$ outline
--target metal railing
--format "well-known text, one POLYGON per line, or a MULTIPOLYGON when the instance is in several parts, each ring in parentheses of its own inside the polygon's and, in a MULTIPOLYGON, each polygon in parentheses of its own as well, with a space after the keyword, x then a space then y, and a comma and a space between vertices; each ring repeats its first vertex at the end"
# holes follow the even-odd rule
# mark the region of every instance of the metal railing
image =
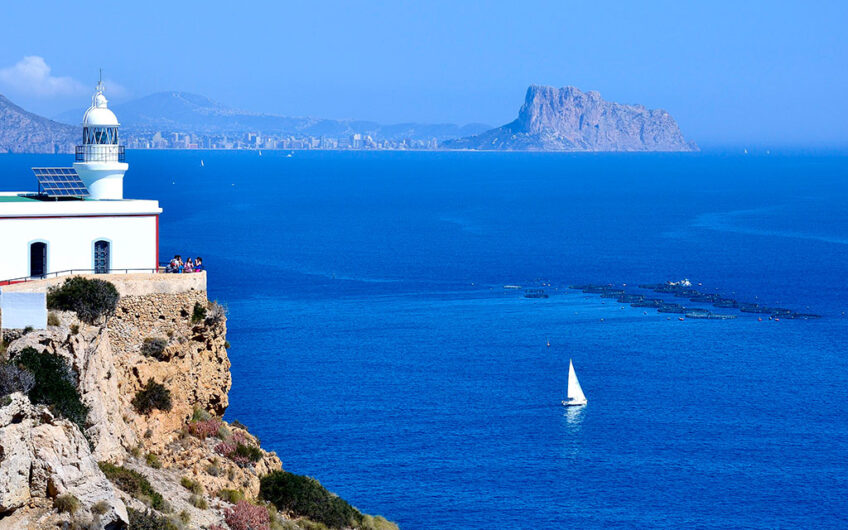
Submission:
POLYGON ((91 144, 89 145, 79 145, 75 147, 75 162, 125 162, 125 146, 121 145, 107 144, 91 144))
POLYGON ((74 269, 50 272, 42 275, 21 277, 4 280, 0 280, 0 286, 37 281, 64 276, 79 274, 119 274, 142 273, 157 274, 155 273, 165 274, 169 263, 160 263, 158 267, 154 268, 114 268, 104 272, 93 269, 74 269))

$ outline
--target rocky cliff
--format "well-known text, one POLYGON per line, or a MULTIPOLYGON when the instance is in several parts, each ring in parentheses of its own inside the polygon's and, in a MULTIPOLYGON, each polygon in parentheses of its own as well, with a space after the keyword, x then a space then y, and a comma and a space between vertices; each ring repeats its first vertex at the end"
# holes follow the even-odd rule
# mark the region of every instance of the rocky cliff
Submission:
MULTIPOLYGON (((121 296, 112 317, 95 325, 81 321, 74 312, 52 311, 48 330, 26 332, 5 345, 4 366, 23 366, 20 359, 52 353, 65 360, 80 399, 88 409, 83 425, 63 418, 57 407, 31 403, 32 393, 16 392, 0 398, 0 529, 87 528, 125 529, 133 513, 161 514, 164 528, 228 528, 224 515, 240 497, 256 499, 260 490, 260 478, 283 467, 278 457, 259 448, 259 442, 241 424, 222 422, 231 384, 225 314, 219 305, 208 302, 205 291, 191 290, 187 292, 121 296), (150 381, 163 385, 170 397, 168 407, 140 410, 138 396, 150 381)), ((293 530, 301 524, 280 514, 274 520, 293 530)), ((255 528, 274 528, 266 523, 255 528)))
POLYGON ((626 105, 606 101, 595 91, 583 92, 574 87, 558 88, 534 85, 528 88, 524 103, 519 112, 518 119, 504 126, 473 136, 444 142, 443 147, 451 149, 564 151, 698 151, 697 145, 685 140, 676 122, 667 111, 656 109, 648 109, 640 105, 626 105))
POLYGON ((0 94, 0 153, 68 153, 73 152, 74 145, 80 140, 81 133, 79 128, 50 120, 27 111, 16 105, 0 94))

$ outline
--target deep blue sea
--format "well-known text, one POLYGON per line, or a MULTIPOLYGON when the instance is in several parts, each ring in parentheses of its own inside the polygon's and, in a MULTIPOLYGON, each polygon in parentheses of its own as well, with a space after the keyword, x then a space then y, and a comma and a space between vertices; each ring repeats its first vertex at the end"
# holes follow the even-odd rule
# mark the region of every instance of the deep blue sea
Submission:
MULTIPOLYGON (((201 255, 209 269, 209 296, 228 305, 233 382, 227 419, 239 419, 279 454, 287 470, 312 476, 365 512, 384 515, 407 529, 456 528, 824 528, 848 526, 848 298, 848 159, 846 155, 409 153, 310 152, 148 152, 131 151, 126 196, 161 200, 161 255, 201 255), (745 314, 731 321, 680 320, 566 288, 570 283, 653 283, 684 278, 703 284, 702 290, 823 315, 815 321, 772 321, 745 314), (571 357, 590 403, 578 411, 561 407, 571 357), (550 299, 529 299, 503 285, 537 286, 549 282, 550 299)), ((2 188, 33 187, 30 165, 70 165, 68 156, 0 156, 2 188)))

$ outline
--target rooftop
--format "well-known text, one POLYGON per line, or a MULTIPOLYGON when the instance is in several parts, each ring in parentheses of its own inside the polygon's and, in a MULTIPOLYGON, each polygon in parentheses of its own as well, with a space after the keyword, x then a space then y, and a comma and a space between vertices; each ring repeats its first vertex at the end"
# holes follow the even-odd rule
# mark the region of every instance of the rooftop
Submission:
POLYGON ((30 193, 8 193, 0 193, 0 218, 19 217, 91 216, 136 215, 157 215, 161 213, 158 201, 154 200, 122 199, 118 200, 89 200, 74 198, 54 198, 42 196, 36 196, 30 193))
POLYGON ((38 202, 38 198, 26 196, 16 195, 0 195, 0 203, 7 202, 38 202))

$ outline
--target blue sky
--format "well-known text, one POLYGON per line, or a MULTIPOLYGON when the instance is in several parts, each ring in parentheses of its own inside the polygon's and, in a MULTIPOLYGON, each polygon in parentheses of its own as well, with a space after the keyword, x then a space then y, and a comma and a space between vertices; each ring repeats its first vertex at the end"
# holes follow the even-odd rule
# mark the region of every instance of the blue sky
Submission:
POLYGON ((243 109, 290 115, 368 119, 384 122, 412 121, 503 124, 514 119, 528 84, 569 85, 600 92, 606 99, 663 108, 675 115, 685 135, 703 144, 743 144, 848 145, 848 2, 801 1, 620 2, 580 1, 467 2, 457 0, 418 2, 172 2, 19 2, 4 4, 0 37, 0 92, 27 108, 48 115, 87 104, 101 66, 115 101, 165 90, 188 90, 243 109))

